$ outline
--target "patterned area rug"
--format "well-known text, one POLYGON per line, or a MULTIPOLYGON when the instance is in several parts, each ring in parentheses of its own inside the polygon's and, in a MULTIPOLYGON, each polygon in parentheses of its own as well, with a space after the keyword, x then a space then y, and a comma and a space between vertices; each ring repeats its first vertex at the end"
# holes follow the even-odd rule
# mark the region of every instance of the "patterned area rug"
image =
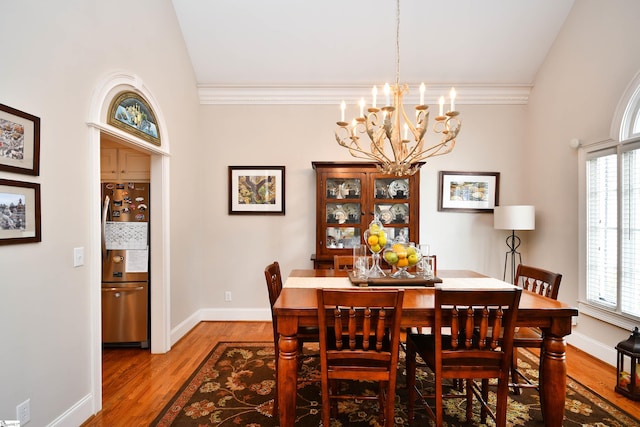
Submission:
MULTIPOLYGON (((273 394, 275 385, 274 366, 274 349, 272 343, 239 342, 219 343, 205 359, 188 381, 154 421, 151 426, 230 426, 257 427, 278 426, 278 418, 273 416, 273 394)), ((640 425, 640 420, 632 417, 572 379, 568 377, 564 426, 616 426, 623 427, 640 425)), ((296 426, 321 426, 321 407, 319 377, 319 357, 304 357, 299 373, 296 426)), ((525 389, 520 396, 509 395, 508 426, 543 426, 538 395, 533 389, 525 389)), ((351 402, 339 403, 339 420, 332 420, 331 427, 356 426, 379 427, 377 401, 351 402)), ((425 410, 417 405, 416 421, 410 424, 407 420, 406 393, 404 378, 404 353, 401 352, 401 364, 399 368, 395 415, 395 426, 425 426, 429 424, 425 410)), ((445 426, 465 426, 464 399, 445 399, 445 426)), ((529 353, 520 351, 521 366, 529 375, 537 376, 537 366, 529 353)), ((432 383, 432 374, 426 370, 419 372, 419 385, 427 392, 432 383)), ((375 396, 376 384, 362 382, 356 385, 362 390, 370 390, 375 396)), ((479 425, 479 406, 475 413, 475 425, 479 425)), ((312 348, 305 350, 305 354, 314 352, 312 348)))

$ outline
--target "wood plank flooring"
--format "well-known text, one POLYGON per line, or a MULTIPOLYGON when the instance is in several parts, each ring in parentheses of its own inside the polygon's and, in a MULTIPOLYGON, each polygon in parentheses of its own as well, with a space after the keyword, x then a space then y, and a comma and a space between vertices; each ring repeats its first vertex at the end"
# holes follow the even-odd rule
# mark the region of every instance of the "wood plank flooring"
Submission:
MULTIPOLYGON (((153 356, 148 350, 134 349, 104 349, 103 354, 103 410, 83 423, 83 427, 147 426, 160 412, 216 344, 223 341, 272 341, 272 328, 270 322, 201 322, 175 345, 169 353, 153 356)), ((567 352, 568 374, 621 408, 640 418, 640 403, 631 401, 613 391, 615 384, 615 368, 608 365, 573 347, 569 347, 567 352)))

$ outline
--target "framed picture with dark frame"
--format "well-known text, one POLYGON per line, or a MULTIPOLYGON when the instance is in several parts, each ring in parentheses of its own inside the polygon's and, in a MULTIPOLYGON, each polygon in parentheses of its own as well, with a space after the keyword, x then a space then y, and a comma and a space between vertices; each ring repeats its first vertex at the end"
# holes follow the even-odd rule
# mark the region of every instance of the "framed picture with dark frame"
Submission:
POLYGON ((118 94, 111 103, 107 120, 108 123, 125 131, 143 139, 155 145, 160 146, 160 133, 155 115, 148 103, 137 93, 129 91, 125 91, 118 94))
POLYGON ((463 172, 439 171, 438 198, 438 211, 445 211, 471 212, 488 213, 492 213, 494 209, 499 203, 499 190, 500 172, 463 172))
POLYGON ((38 176, 39 172, 40 140, 40 118, 0 103, 0 171, 4 171, 22 174, 38 176))
POLYGON ((41 242, 40 184, 9 180, 4 179, 0 179, 0 245, 41 242))
POLYGON ((285 215, 285 166, 229 166, 229 215, 285 215))

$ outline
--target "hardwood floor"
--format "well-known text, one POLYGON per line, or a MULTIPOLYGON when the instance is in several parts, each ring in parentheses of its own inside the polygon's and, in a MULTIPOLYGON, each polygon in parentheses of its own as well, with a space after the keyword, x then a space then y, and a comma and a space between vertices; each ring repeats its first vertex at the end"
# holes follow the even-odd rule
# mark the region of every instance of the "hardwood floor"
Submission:
MULTIPOLYGON (((82 427, 148 426, 215 345, 222 341, 272 341, 272 328, 270 322, 201 322, 174 346, 169 353, 153 356, 148 350, 132 349, 104 349, 103 354, 103 410, 85 422, 82 427)), ((616 369, 573 347, 567 349, 568 374, 575 379, 618 406, 637 417, 640 417, 640 403, 632 401, 614 392, 616 369)))

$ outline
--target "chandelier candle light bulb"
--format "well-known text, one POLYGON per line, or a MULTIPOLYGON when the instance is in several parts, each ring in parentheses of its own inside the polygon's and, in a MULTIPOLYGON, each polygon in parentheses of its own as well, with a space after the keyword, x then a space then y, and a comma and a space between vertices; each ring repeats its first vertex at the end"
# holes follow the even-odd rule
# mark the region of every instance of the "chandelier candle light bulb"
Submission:
POLYGON ((377 95, 378 89, 377 91, 377 86, 374 85, 372 91, 372 108, 376 108, 377 102, 377 95))
POLYGON ((420 105, 425 105, 424 102, 424 96, 426 87, 425 87, 424 83, 421 83, 419 91, 420 93, 420 105))

